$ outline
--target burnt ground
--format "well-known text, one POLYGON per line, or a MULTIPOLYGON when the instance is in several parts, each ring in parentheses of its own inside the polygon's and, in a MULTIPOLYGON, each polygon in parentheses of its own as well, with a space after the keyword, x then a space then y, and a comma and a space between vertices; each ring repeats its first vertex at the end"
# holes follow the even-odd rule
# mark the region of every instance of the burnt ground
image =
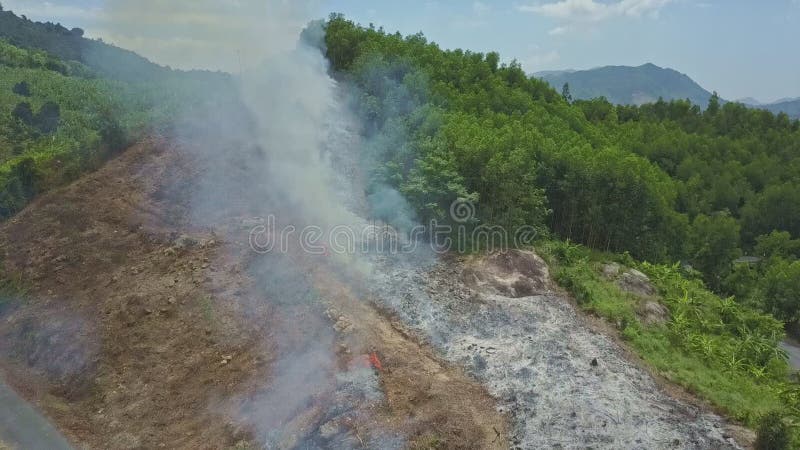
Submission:
MULTIPOLYGON (((277 448, 310 445, 349 448, 389 445, 452 448, 507 448, 507 421, 483 387, 454 365, 443 360, 384 313, 372 307, 323 267, 307 271, 319 288, 320 301, 315 306, 285 305, 261 286, 241 225, 243 210, 220 211, 217 225, 198 227, 189 217, 193 180, 203 175, 175 147, 158 138, 131 148, 97 172, 41 197, 0 228, 0 255, 5 272, 15 278, 25 294, 0 315, 0 369, 7 383, 51 420, 74 445, 84 448, 243 448, 269 443, 277 448), (318 377, 319 389, 308 393, 282 417, 277 434, 260 428, 248 414, 266 414, 254 400, 265 394, 284 375, 280 368, 293 346, 316 338, 319 329, 331 334, 333 365, 318 377)), ((297 268, 313 267, 313 262, 296 260, 297 268)))
POLYGON ((725 420, 674 387, 666 384, 649 373, 603 325, 580 313, 572 299, 552 281, 545 262, 532 252, 508 251, 481 257, 449 257, 422 267, 412 261, 406 265, 400 260, 376 262, 381 268, 375 278, 376 301, 382 301, 414 330, 428 337, 439 352, 484 384, 495 398, 499 408, 511 416, 510 447, 524 449, 552 448, 667 449, 737 449, 747 445, 747 431, 725 420))

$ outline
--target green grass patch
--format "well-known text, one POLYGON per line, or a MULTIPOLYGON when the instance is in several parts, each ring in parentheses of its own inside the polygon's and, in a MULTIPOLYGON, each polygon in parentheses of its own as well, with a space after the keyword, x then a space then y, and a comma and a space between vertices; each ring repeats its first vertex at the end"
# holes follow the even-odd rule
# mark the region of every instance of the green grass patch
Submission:
MULTIPOLYGON (((786 356, 778 345, 784 336, 782 324, 771 316, 763 314, 738 303, 733 298, 723 299, 709 291, 693 273, 685 271, 677 265, 671 266, 637 263, 628 256, 597 252, 567 242, 548 241, 539 243, 537 250, 550 264, 553 275, 557 282, 572 293, 582 308, 615 324, 631 348, 659 374, 711 403, 727 415, 753 428, 758 426, 760 418, 777 410, 794 423, 800 415, 800 389, 789 381, 786 356), (623 291, 615 280, 606 278, 602 273, 603 264, 613 261, 620 263, 622 272, 634 268, 648 275, 659 294, 658 301, 668 308, 671 316, 666 324, 645 326, 635 311, 645 299, 623 291)), ((800 439, 798 428, 793 429, 794 439, 800 439)))

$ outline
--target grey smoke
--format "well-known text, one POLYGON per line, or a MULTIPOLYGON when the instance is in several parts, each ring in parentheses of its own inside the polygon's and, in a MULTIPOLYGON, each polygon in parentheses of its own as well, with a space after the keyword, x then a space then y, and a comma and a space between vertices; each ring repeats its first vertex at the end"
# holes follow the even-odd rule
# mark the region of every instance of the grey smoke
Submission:
MULTIPOLYGON (((173 66, 230 69, 234 75, 201 94, 204 106, 184 111, 174 131, 182 152, 200 168, 189 186, 172 186, 166 195, 186 201, 193 226, 235 229, 248 218, 275 215, 279 225, 317 226, 325 231, 344 225, 359 231, 378 219, 406 231, 416 223, 412 208, 398 191, 380 179, 379 163, 389 154, 409 158, 413 151, 406 146, 405 124, 386 116, 376 130, 352 104, 353 89, 331 78, 322 49, 323 29, 320 21, 308 23, 315 5, 314 1, 246 0, 231 2, 177 0, 173 2, 110 0, 102 25, 131 41, 152 43, 156 49, 150 56, 171 54, 171 45, 187 39, 200 43, 185 55, 192 59, 173 66), (231 70, 231 55, 242 55, 231 70), (362 133, 371 136, 363 142, 362 133)), ((249 268, 258 295, 274 309, 275 321, 266 340, 276 351, 263 390, 250 398, 235 399, 241 406, 239 418, 253 427, 260 442, 267 447, 319 447, 321 442, 341 448, 356 445, 347 430, 329 430, 338 418, 355 414, 364 398, 372 403, 382 396, 376 375, 371 371, 338 369, 334 352, 336 337, 321 300, 303 266, 288 255, 271 254, 254 258, 249 268)), ((370 74, 391 115, 403 116, 420 107, 419 92, 411 92, 402 81, 387 75, 389 68, 378 68, 370 74)), ((335 255, 329 265, 358 292, 364 291, 363 281, 370 279, 374 262, 371 258, 335 255)), ((371 430, 380 447, 401 447, 402 439, 380 430, 371 430)))

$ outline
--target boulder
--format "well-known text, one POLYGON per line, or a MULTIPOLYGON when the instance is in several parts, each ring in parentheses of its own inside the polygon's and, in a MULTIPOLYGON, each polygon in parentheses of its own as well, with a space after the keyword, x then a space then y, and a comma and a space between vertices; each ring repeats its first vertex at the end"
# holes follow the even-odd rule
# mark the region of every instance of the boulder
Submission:
POLYGON ((551 290, 552 284, 548 267, 544 260, 532 251, 508 250, 493 253, 470 264, 463 270, 462 277, 466 284, 473 289, 480 292, 500 295, 511 298, 519 298, 545 294, 551 290))
POLYGON ((619 287, 624 291, 642 297, 652 297, 656 295, 657 291, 648 277, 640 271, 634 269, 630 269, 622 274, 618 282, 619 287))
POLYGON ((602 273, 605 278, 609 280, 613 280, 618 277, 621 270, 621 266, 617 263, 611 262, 613 263, 608 263, 603 265, 602 269, 602 273))
POLYGON ((666 307, 657 301, 653 300, 649 300, 642 303, 636 312, 642 323, 648 326, 662 325, 667 323, 670 318, 670 312, 666 307))
POLYGON ((197 245, 198 241, 192 237, 184 234, 180 236, 173 242, 173 247, 181 249, 191 248, 197 245))

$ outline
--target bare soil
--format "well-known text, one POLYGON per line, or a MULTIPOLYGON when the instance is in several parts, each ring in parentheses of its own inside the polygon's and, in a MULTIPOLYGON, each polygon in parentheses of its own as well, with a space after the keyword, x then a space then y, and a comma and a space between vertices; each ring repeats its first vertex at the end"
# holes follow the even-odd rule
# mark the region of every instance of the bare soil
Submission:
MULTIPOLYGON (((270 387, 273 366, 281 356, 275 336, 292 317, 254 287, 246 235, 236 234, 236 227, 196 227, 188 217, 193 179, 203 174, 173 146, 160 138, 132 147, 98 171, 66 187, 42 196, 17 216, 0 226, 0 256, 5 272, 19 278, 27 293, 0 317, 0 368, 10 386, 43 412, 75 446, 86 448, 225 448, 259 444, 260 436, 241 411, 247 399, 270 387)), ((336 354, 343 371, 369 354, 379 358, 379 367, 369 364, 386 396, 376 404, 360 405, 367 413, 348 424, 351 448, 361 448, 372 427, 402 435, 409 446, 451 448, 507 448, 507 421, 484 388, 460 369, 437 358, 432 350, 353 292, 323 267, 313 272, 331 320, 320 325, 336 329, 336 354)), ((325 395, 319 395, 285 425, 294 433, 318 433, 334 426, 319 412, 325 395)), ((242 211, 222 211, 222 222, 240 223, 242 211)), ((287 449, 299 441, 282 440, 287 449)))

